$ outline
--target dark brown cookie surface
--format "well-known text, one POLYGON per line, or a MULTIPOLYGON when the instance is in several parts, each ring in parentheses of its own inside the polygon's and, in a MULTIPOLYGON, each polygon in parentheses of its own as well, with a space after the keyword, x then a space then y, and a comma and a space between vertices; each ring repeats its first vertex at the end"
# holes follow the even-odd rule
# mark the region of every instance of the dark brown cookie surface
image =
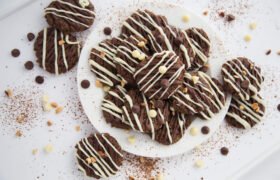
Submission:
POLYGON ((164 100, 169 98, 171 96, 180 88, 183 83, 183 81, 185 70, 185 65, 181 61, 179 57, 173 52, 169 51, 162 51, 164 52, 154 54, 153 56, 137 65, 136 71, 134 75, 136 81, 141 91, 150 99, 160 99, 164 100))
POLYGON ((248 129, 252 127, 261 121, 263 116, 264 116, 265 110, 265 106, 262 99, 259 95, 254 95, 248 100, 241 100, 241 99, 237 97, 233 97, 230 106, 229 110, 226 116, 226 121, 231 125, 238 128, 248 129))
POLYGON ((154 134, 155 130, 159 129, 164 123, 165 121, 165 115, 167 106, 166 105, 164 101, 162 106, 156 106, 154 102, 149 101, 144 95, 137 90, 130 90, 126 96, 125 97, 125 103, 122 109, 123 109, 124 122, 130 125, 133 130, 136 130, 142 132, 154 134))
POLYGON ((115 59, 116 63, 116 67, 118 75, 130 85, 132 86, 136 86, 136 83, 133 76, 134 73, 137 65, 142 61, 146 59, 149 55, 149 50, 146 44, 146 41, 140 38, 138 38, 134 36, 130 36, 130 37, 123 40, 118 47, 116 57, 115 59))
POLYGON ((123 114, 122 107, 124 104, 124 97, 126 94, 127 93, 125 89, 120 86, 116 86, 114 89, 110 90, 104 98, 102 103, 101 108, 103 112, 104 117, 107 123, 111 124, 112 128, 113 127, 124 129, 131 129, 129 125, 125 124, 123 121, 123 114))
POLYGON ((238 96, 243 100, 249 100, 251 96, 256 95, 259 91, 262 83, 264 79, 262 77, 260 68, 255 66, 253 62, 246 58, 242 57, 238 57, 238 58, 226 62, 222 67, 222 74, 226 90, 236 96, 238 96))
POLYGON ((91 71, 97 76, 97 78, 101 83, 111 87, 115 85, 120 84, 121 79, 117 75, 116 64, 114 60, 114 58, 117 52, 117 48, 120 43, 123 40, 120 38, 111 38, 113 39, 108 39, 103 41, 96 47, 92 49, 90 56, 89 63, 91 67, 91 71))
POLYGON ((68 71, 74 67, 78 61, 80 53, 81 48, 80 44, 75 37, 71 35, 67 35, 53 28, 46 28, 38 34, 34 47, 34 48, 39 66, 45 70, 51 73, 58 74, 64 73, 68 71))
POLYGON ((103 178, 107 178, 112 176, 116 174, 122 164, 123 158, 122 150, 116 139, 115 139, 107 133, 103 134, 94 134, 88 137, 83 139, 77 143, 76 148, 76 155, 78 162, 79 170, 85 173, 85 175, 98 179, 103 178))
POLYGON ((69 33, 72 32, 79 32, 83 31, 87 29, 93 24, 95 17, 94 7, 90 1, 91 0, 56 0, 51 2, 49 6, 45 9, 45 17, 49 25, 60 30, 61 31, 69 33))

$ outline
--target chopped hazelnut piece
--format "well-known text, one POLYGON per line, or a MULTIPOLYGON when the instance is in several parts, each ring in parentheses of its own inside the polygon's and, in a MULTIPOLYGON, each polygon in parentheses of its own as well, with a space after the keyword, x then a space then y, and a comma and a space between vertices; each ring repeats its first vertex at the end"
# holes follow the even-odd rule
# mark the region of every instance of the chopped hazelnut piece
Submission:
POLYGON ((5 89, 5 94, 6 94, 8 98, 9 96, 9 98, 13 96, 13 91, 11 89, 7 89, 6 91, 5 89))
POLYGON ((101 51, 100 54, 101 58, 105 58, 106 54, 104 51, 101 51))
POLYGON ((183 93, 186 94, 188 93, 188 88, 186 87, 184 88, 183 89, 183 93))
POLYGON ((130 144, 134 144, 136 140, 134 136, 129 136, 128 139, 128 141, 130 144))
POLYGON ((192 76, 192 79, 194 84, 198 83, 199 79, 199 77, 197 76, 192 76))
POLYGON ((104 86, 103 88, 104 92, 106 92, 110 91, 110 87, 108 86, 104 86))
POLYGON ((140 41, 138 44, 138 47, 143 47, 147 44, 143 41, 140 41))
POLYGON ((48 120, 47 123, 48 126, 52 126, 53 124, 54 123, 50 120, 48 120))
POLYGON ((123 78, 121 81, 121 86, 124 87, 127 83, 123 78))
POLYGON ((58 114, 62 112, 63 110, 63 108, 64 107, 60 106, 56 108, 55 113, 58 114))
POLYGON ((50 104, 53 108, 57 108, 58 106, 59 105, 55 102, 51 102, 50 104))
POLYGON ((22 136, 22 132, 19 130, 17 130, 15 135, 18 137, 21 137, 22 136))
POLYGON ((260 108, 258 103, 253 103, 252 106, 253 110, 257 112, 259 112, 260 108))
POLYGON ((98 80, 97 79, 95 83, 96 87, 101 88, 103 87, 103 84, 98 80))
POLYGON ((81 128, 78 124, 75 128, 75 129, 78 133, 81 129, 81 128))
POLYGON ((201 160, 196 160, 195 165, 197 168, 202 168, 204 166, 204 162, 201 160))
POLYGON ((134 50, 133 52, 132 50, 132 57, 137 58, 139 58, 141 54, 140 53, 138 50, 134 50))
POLYGON ((151 109, 148 114, 151 118, 155 118, 157 115, 157 111, 156 111, 152 109, 151 109))
POLYGON ((20 124, 22 124, 25 120, 25 115, 24 114, 20 114, 16 119, 16 122, 20 124))
POLYGON ((164 175, 162 173, 158 173, 156 177, 156 180, 164 180, 164 175))
POLYGON ((243 75, 247 75, 247 72, 243 70, 242 73, 243 75))
POLYGON ((86 159, 87 163, 90 164, 96 163, 96 159, 93 157, 89 157, 87 158, 86 159))
POLYGON ((246 42, 250 42, 252 38, 250 35, 246 35, 245 34, 244 39, 246 42))
POLYGON ((241 109, 239 110, 244 110, 246 108, 242 105, 241 104, 239 108, 241 109))
POLYGON ((98 151, 98 154, 103 158, 108 156, 102 151, 98 151))
POLYGON ((65 43, 65 41, 63 39, 58 42, 60 46, 61 45, 64 45, 65 43))
POLYGON ((33 149, 32 151, 32 155, 36 155, 38 153, 38 149, 33 149))
POLYGON ((182 21, 186 23, 189 22, 190 18, 188 15, 184 15, 182 18, 182 21))
POLYGON ((254 23, 250 23, 249 26, 249 27, 251 30, 255 30, 257 26, 257 24, 253 22, 254 23))
POLYGON ((140 53, 139 57, 137 58, 141 61, 142 61, 146 59, 146 55, 144 53, 140 53))
POLYGON ((52 108, 51 104, 50 103, 47 103, 43 104, 43 111, 48 112, 50 112, 52 108))
POLYGON ((134 180, 136 179, 132 176, 129 176, 129 180, 134 180))
POLYGON ((193 127, 190 129, 190 133, 193 137, 194 136, 198 135, 199 131, 199 129, 195 127, 193 127))
POLYGON ((49 144, 44 147, 44 151, 47 153, 51 153, 53 150, 53 146, 50 144, 49 144))
POLYGON ((280 49, 277 53, 277 55, 280 55, 280 49))
POLYGON ((203 12, 203 15, 206 16, 208 15, 208 11, 207 10, 203 12))

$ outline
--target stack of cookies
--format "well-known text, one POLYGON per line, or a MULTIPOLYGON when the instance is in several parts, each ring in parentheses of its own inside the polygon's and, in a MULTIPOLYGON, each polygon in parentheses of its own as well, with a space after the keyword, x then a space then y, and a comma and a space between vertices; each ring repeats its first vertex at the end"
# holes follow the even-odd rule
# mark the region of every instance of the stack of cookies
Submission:
POLYGON ((65 73, 74 67, 77 63, 79 59, 81 48, 81 44, 77 39, 74 33, 83 31, 89 28, 93 24, 95 17, 94 7, 89 0, 53 0, 45 10, 45 17, 50 27, 45 28, 39 32, 35 43, 34 48, 39 66, 45 70, 49 72, 57 75, 65 73))
POLYGON ((208 36, 203 29, 195 28, 190 28, 186 30, 180 29, 170 25, 165 16, 158 15, 148 10, 136 10, 123 24, 121 34, 117 37, 104 40, 92 49, 89 60, 92 72, 96 75, 98 84, 101 85, 106 92, 102 105, 102 109, 106 122, 117 128, 132 130, 147 134, 154 140, 162 144, 169 145, 176 143, 182 138, 185 132, 196 116, 206 120, 210 119, 224 107, 225 101, 225 93, 221 84, 217 79, 210 77, 207 73, 208 61, 211 44, 208 36))

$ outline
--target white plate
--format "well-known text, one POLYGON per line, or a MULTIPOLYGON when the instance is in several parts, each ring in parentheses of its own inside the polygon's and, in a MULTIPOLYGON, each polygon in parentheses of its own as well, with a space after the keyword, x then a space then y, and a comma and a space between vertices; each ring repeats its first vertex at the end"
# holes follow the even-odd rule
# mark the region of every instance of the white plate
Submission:
MULTIPOLYGON (((195 137, 190 136, 188 130, 182 139, 176 144, 168 146, 162 145, 154 141, 147 135, 136 132, 128 132, 117 128, 113 128, 108 124, 104 120, 101 109, 101 103, 104 95, 101 89, 95 87, 95 77, 91 71, 88 64, 88 60, 91 48, 95 47, 102 39, 100 33, 105 26, 112 26, 107 24, 98 22, 100 23, 95 25, 95 27, 89 36, 83 48, 79 63, 77 80, 80 99, 86 113, 93 125, 99 132, 107 132, 116 138, 124 150, 130 153, 142 156, 151 157, 167 157, 180 154, 192 149, 208 139, 219 127, 224 118, 229 106, 230 97, 227 98, 224 109, 209 121, 197 119, 192 123, 191 127, 196 127, 200 129, 203 126, 207 125, 211 130, 208 135, 199 135, 195 137), (88 79, 91 83, 91 87, 85 90, 80 87, 80 82, 85 79, 88 79), (136 138, 136 143, 133 145, 129 144, 127 137, 133 134, 136 138)), ((121 24, 131 13, 140 8, 143 9, 148 9, 158 14, 161 14, 166 16, 170 24, 181 28, 196 27, 203 28, 209 36, 212 44, 210 62, 211 75, 214 77, 219 78, 220 70, 221 66, 226 59, 225 54, 225 50, 219 37, 211 27, 202 20, 202 18, 194 14, 190 11, 178 6, 170 4, 146 1, 140 1, 132 0, 120 7, 115 7, 118 8, 126 9, 122 12, 121 17, 117 16, 115 20, 111 20, 111 22, 115 22, 119 29, 115 31, 116 35, 120 32, 121 24), (182 23, 182 15, 187 15, 191 18, 189 23, 182 23)), ((102 21, 105 22, 109 21, 106 17, 102 17, 102 21)))

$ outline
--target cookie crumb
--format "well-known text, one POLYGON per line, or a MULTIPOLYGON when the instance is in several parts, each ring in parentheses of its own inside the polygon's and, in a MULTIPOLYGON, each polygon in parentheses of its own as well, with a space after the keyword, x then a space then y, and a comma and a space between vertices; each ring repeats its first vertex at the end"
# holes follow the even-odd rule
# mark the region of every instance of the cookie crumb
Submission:
POLYGON ((156 177, 156 180, 164 180, 164 175, 162 173, 158 173, 156 177))
POLYGON ((204 162, 201 160, 196 160, 195 163, 195 167, 200 168, 204 167, 204 162))
POLYGON ((244 36, 244 40, 247 42, 250 42, 252 38, 251 36, 247 34, 247 35, 244 36))
POLYGON ((132 57, 137 58, 141 57, 140 56, 140 52, 138 50, 134 50, 133 52, 132 50, 132 57))
POLYGON ((266 51, 266 55, 270 55, 271 53, 271 49, 270 49, 266 51))
POLYGON ((104 86, 103 89, 104 92, 109 92, 111 88, 109 87, 111 86, 104 86))
POLYGON ((197 136, 199 132, 198 128, 194 127, 193 126, 190 130, 190 134, 193 136, 197 136))
POLYGON ((190 18, 188 15, 184 15, 182 18, 182 21, 186 23, 189 22, 190 18))
POLYGON ((137 47, 145 47, 145 45, 146 45, 144 41, 140 41, 137 45, 139 46, 137 47))
POLYGON ((32 155, 36 155, 38 153, 38 149, 33 149, 32 151, 32 155))
POLYGON ((136 140, 135 136, 130 136, 128 138, 128 142, 131 144, 133 144, 137 141, 136 140))
POLYGON ((50 112, 52 109, 52 107, 50 103, 44 103, 43 106, 43 111, 46 112, 50 112))
POLYGON ((250 23, 249 26, 249 27, 251 30, 255 30, 257 26, 257 24, 253 22, 254 23, 250 23))
POLYGON ((8 89, 4 91, 6 92, 5 93, 7 97, 11 98, 13 96, 13 92, 12 89, 8 89))
POLYGON ((47 153, 49 153, 53 152, 53 145, 49 144, 44 147, 44 151, 47 153))

